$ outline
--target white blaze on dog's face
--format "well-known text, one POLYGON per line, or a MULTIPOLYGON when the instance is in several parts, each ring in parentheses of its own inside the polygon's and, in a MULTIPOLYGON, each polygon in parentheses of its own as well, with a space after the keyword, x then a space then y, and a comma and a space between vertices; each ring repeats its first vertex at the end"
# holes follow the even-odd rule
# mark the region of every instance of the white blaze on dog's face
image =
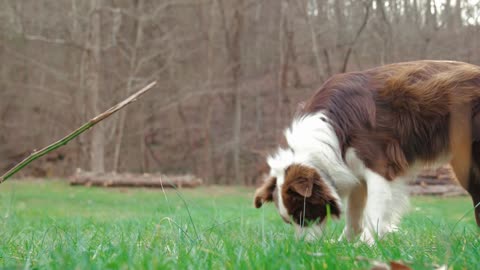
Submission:
POLYGON ((320 233, 322 225, 328 213, 327 207, 329 208, 331 217, 339 217, 340 213, 340 202, 335 191, 320 175, 313 167, 306 165, 291 163, 284 157, 288 157, 287 149, 280 153, 284 159, 274 158, 269 158, 269 164, 271 169, 270 176, 264 183, 255 193, 255 207, 260 208, 264 202, 274 202, 282 219, 286 222, 294 225, 298 236, 304 236, 306 240, 313 240, 320 233))

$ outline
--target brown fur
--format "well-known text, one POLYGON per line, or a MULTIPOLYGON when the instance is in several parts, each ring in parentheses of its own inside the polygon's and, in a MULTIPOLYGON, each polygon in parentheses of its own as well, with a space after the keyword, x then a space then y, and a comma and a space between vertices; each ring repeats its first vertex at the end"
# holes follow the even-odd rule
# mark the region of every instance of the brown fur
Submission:
MULTIPOLYGON (((471 165, 469 178, 468 185, 466 188, 472 197, 473 205, 476 206, 480 203, 480 99, 478 99, 473 102, 473 106, 472 137, 473 143, 471 151, 472 155, 471 165)), ((477 224, 480 226, 480 207, 475 208, 475 216, 477 224)))
MULTIPOLYGON (((466 188, 472 197, 473 205, 476 206, 480 203, 480 141, 474 141, 472 149, 472 164, 469 177, 468 185, 466 188)), ((480 226, 480 207, 475 208, 475 216, 477 224, 480 226)))
POLYGON ((450 150, 452 157, 450 164, 455 174, 457 179, 464 188, 468 190, 468 185, 470 172, 472 151, 471 153, 472 143, 472 109, 470 103, 465 105, 454 105, 450 118, 450 150))
POLYGON ((360 234, 362 232, 363 212, 365 208, 367 200, 367 188, 365 183, 361 182, 360 184, 353 189, 347 203, 347 209, 348 215, 346 219, 346 223, 347 223, 351 231, 345 236, 349 239, 351 236, 360 234))
POLYGON ((305 222, 313 222, 315 221, 322 222, 327 215, 327 205, 329 206, 332 217, 339 217, 340 213, 340 208, 335 199, 331 194, 330 191, 315 169, 297 164, 295 164, 290 166, 286 169, 285 180, 281 191, 284 203, 289 215, 290 215, 297 224, 302 224, 305 222))

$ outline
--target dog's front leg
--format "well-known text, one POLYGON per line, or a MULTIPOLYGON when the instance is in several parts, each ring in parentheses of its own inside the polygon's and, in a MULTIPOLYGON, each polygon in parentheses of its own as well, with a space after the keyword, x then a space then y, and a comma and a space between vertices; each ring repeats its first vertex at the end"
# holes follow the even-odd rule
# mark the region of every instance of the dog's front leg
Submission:
POLYGON ((339 240, 343 240, 344 238, 348 240, 352 240, 359 235, 364 231, 364 219, 363 221, 365 207, 367 199, 367 188, 365 182, 361 181, 357 186, 353 188, 347 200, 346 215, 346 224, 343 232, 339 240))
POLYGON ((389 208, 392 204, 393 195, 391 185, 389 181, 380 175, 372 171, 367 169, 365 173, 365 180, 367 187, 367 196, 364 220, 364 226, 366 227, 362 233, 361 240, 372 245, 375 240, 375 235, 379 238, 388 232, 390 226, 388 217, 389 215, 389 208))

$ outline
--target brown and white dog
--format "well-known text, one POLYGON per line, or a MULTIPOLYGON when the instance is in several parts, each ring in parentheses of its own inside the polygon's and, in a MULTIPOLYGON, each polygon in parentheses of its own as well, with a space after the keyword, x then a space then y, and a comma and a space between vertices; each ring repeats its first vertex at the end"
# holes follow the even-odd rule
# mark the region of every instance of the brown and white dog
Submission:
MULTIPOLYGON (((405 190, 406 182, 427 166, 435 166, 450 162, 460 184, 469 192, 475 205, 480 204, 480 67, 462 62, 425 60, 387 65, 359 72, 346 73, 333 76, 308 100, 301 106, 290 127, 285 130, 286 147, 281 148, 267 159, 271 175, 255 193, 254 204, 258 209, 265 202, 274 201, 281 216, 286 222, 294 224, 299 234, 311 239, 320 233, 329 207, 332 217, 339 217, 343 211, 342 203, 345 199, 346 225, 342 236, 350 239, 359 236, 362 241, 373 244, 375 234, 379 237, 395 229, 408 205, 408 197, 405 190)), ((475 209, 476 222, 480 227, 480 206, 475 209)))

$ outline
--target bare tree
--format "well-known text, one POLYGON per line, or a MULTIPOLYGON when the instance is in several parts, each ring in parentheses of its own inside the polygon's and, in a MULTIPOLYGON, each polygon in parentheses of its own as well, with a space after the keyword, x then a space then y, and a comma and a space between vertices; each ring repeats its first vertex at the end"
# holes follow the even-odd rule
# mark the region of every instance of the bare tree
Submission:
MULTIPOLYGON (((93 112, 93 115, 98 115, 101 111, 101 89, 100 85, 101 75, 101 65, 102 61, 101 56, 102 37, 101 28, 101 0, 90 0, 90 21, 88 37, 86 43, 86 49, 84 53, 82 67, 86 70, 83 72, 85 75, 85 84, 84 88, 87 94, 87 98, 90 110, 93 112)), ((105 172, 105 147, 106 133, 105 126, 99 125, 92 133, 90 148, 90 167, 93 172, 105 172)))

